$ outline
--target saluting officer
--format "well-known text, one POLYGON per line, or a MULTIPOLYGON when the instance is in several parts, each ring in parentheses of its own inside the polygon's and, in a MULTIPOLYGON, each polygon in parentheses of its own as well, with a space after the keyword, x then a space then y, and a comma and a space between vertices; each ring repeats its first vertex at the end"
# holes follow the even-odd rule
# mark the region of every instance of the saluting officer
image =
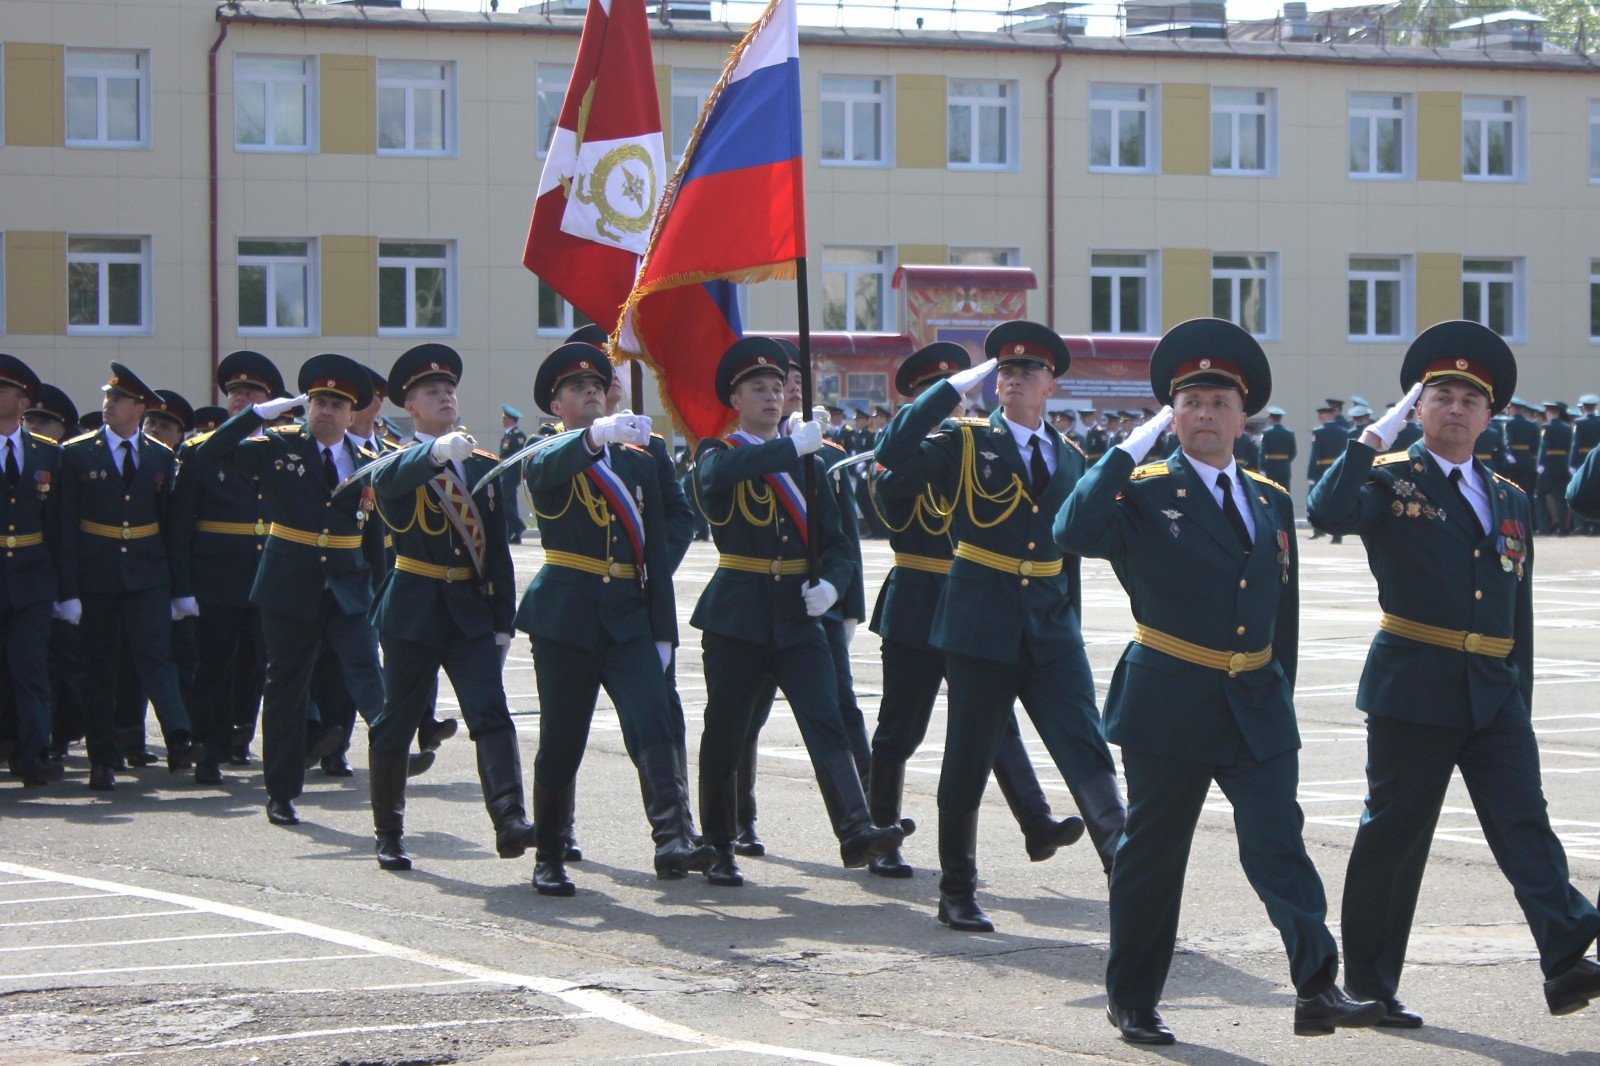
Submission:
POLYGON ((1380 1003, 1354 1003, 1335 985, 1339 952, 1326 923, 1326 894, 1302 840, 1303 815, 1296 799, 1299 739, 1293 702, 1297 657, 1299 588, 1293 500, 1281 486, 1240 466, 1231 442, 1271 395, 1271 370, 1258 342, 1236 324, 1216 319, 1194 319, 1174 327, 1160 340, 1149 362, 1153 394, 1167 406, 1079 481, 1054 524, 1054 538, 1062 550, 1109 560, 1128 595, 1137 625, 1114 673, 1105 706, 1107 738, 1120 746, 1130 802, 1126 833, 1111 873, 1107 1016, 1131 1044, 1174 1043, 1157 1009, 1175 946, 1185 872, 1197 822, 1214 781, 1233 806, 1241 866, 1284 941, 1296 993, 1295 1035, 1323 1035, 1340 1026, 1370 1026, 1385 1013, 1380 1003), (1179 446, 1161 460, 1138 467, 1166 425, 1174 425, 1179 446))
MULTIPOLYGON (((520 467, 512 467, 500 475, 500 489, 509 544, 520 544, 527 527, 521 516, 518 504, 521 472, 520 467)), ((517 452, 527 444, 527 434, 520 428, 521 412, 507 404, 502 404, 502 434, 499 450, 499 458, 504 459, 517 452)))
MULTIPOLYGON (((1308 452, 1308 486, 1315 486, 1343 453, 1349 438, 1350 422, 1342 416, 1343 401, 1327 399, 1324 407, 1317 410, 1320 417, 1326 415, 1327 419, 1312 431, 1311 447, 1308 452)), ((1313 523, 1312 541, 1328 532, 1313 523)), ((1336 533, 1330 538, 1333 544, 1342 544, 1342 536, 1336 533)))
POLYGON ((995 327, 984 340, 989 361, 943 380, 900 411, 877 450, 877 461, 891 472, 926 485, 954 510, 955 559, 933 623, 931 643, 945 653, 950 713, 939 791, 940 920, 954 928, 985 932, 994 927, 975 900, 977 827, 981 798, 1015 703, 1020 699, 1069 787, 1108 874, 1126 814, 1094 700, 1094 685, 1080 632, 1081 590, 1076 556, 1063 557, 1050 537, 1050 521, 1084 470, 1084 455, 1043 424, 1044 402, 1071 363, 1066 345, 1055 331, 1035 323, 1014 320, 995 327), (999 409, 986 419, 945 420, 965 392, 997 367, 999 409))
POLYGON ((402 841, 409 748, 421 722, 431 713, 441 667, 454 687, 475 750, 481 789, 500 858, 518 858, 533 842, 533 826, 527 821, 518 740, 504 691, 502 668, 513 630, 515 603, 514 577, 497 482, 472 490, 497 459, 457 428, 456 387, 463 373, 461 356, 448 345, 426 342, 399 356, 388 376, 388 394, 413 420, 416 441, 372 477, 379 509, 393 539, 395 561, 372 613, 383 648, 383 713, 369 720, 369 774, 378 866, 389 871, 412 867, 402 841))
MULTIPOLYGON (((175 600, 187 597, 186 577, 176 569, 168 507, 176 468, 172 451, 140 430, 145 411, 163 401, 124 365, 113 361, 111 378, 103 388, 103 427, 68 441, 62 448, 60 519, 61 526, 60 615, 69 622, 79 622, 83 647, 114 650, 126 634, 140 682, 156 710, 166 745, 169 771, 176 773, 192 767, 205 748, 193 743, 172 656, 170 623, 175 600)), ((84 688, 91 789, 106 791, 115 788, 114 671, 88 670, 84 688)))
POLYGON ((1385 1025, 1415 1027, 1423 1021, 1396 999, 1406 947, 1431 839, 1453 772, 1460 770, 1498 866, 1511 882, 1539 949, 1548 1007, 1553 1015, 1576 1011, 1600 993, 1600 965, 1584 957, 1600 929, 1600 912, 1569 883, 1566 857, 1550 824, 1540 780, 1538 745, 1530 720, 1534 675, 1531 515, 1527 496, 1513 483, 1474 462, 1472 443, 1513 391, 1517 375, 1514 356, 1502 338, 1478 323, 1456 321, 1430 326, 1409 347, 1399 376, 1408 396, 1355 442, 1310 495, 1312 518, 1327 529, 1362 534, 1383 612, 1355 701, 1368 718, 1367 802, 1350 857, 1341 918, 1348 984, 1353 993, 1386 1002, 1385 1025), (1408 450, 1380 455, 1419 396, 1424 438, 1408 450))
POLYGON ((1270 480, 1280 485, 1288 492, 1291 483, 1292 464, 1298 453, 1294 432, 1283 424, 1284 408, 1269 405, 1266 409, 1269 422, 1263 429, 1260 440, 1261 472, 1270 480))
POLYGON ((318 653, 327 644, 338 656, 349 688, 364 719, 371 722, 382 709, 384 692, 374 629, 366 617, 373 601, 373 571, 383 566, 382 524, 371 520, 372 487, 351 485, 334 494, 340 482, 373 456, 359 452, 346 436, 353 409, 368 405, 372 390, 365 368, 346 356, 327 352, 305 361, 298 374, 299 396, 257 402, 244 407, 197 446, 196 455, 214 469, 232 470, 258 483, 272 519, 249 599, 260 611, 267 656, 262 713, 263 754, 268 820, 275 825, 299 824, 294 802, 301 795, 308 758, 306 728, 311 676, 318 653), (302 404, 307 408, 307 422, 261 431, 263 424, 302 404))

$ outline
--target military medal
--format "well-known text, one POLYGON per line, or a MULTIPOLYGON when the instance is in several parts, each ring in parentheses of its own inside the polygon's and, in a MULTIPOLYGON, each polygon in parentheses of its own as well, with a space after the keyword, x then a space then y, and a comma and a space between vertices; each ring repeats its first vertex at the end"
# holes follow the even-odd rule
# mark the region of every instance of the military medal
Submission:
POLYGON ((1496 550, 1500 556, 1500 564, 1503 571, 1509 573, 1514 572, 1519 581, 1524 575, 1524 561, 1527 553, 1526 532, 1522 524, 1514 519, 1505 519, 1500 526, 1496 544, 1496 550))
POLYGON ((1288 584, 1290 579, 1290 560, 1289 549, 1290 545, 1288 532, 1280 529, 1277 533, 1277 541, 1278 545, 1277 560, 1280 567, 1280 578, 1282 584, 1288 584))
POLYGON ((46 470, 38 470, 35 475, 37 497, 40 501, 47 499, 51 486, 51 472, 46 470))

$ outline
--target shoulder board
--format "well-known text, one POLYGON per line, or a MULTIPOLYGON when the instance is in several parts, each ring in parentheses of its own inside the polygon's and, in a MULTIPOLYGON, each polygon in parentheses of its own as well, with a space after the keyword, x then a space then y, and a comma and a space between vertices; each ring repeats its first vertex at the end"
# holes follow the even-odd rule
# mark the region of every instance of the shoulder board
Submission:
POLYGON ((622 446, 626 449, 631 450, 648 456, 651 455, 647 447, 629 443, 622 446))
POLYGON ((1513 480, 1498 473, 1493 473, 1492 476, 1494 481, 1498 483, 1513 487, 1520 492, 1524 491, 1520 485, 1513 480))
POLYGON ((1282 485, 1260 473, 1253 470, 1245 469, 1246 475, 1254 480, 1271 486, 1283 492, 1288 492, 1282 485))
POLYGON ((274 439, 264 434, 250 436, 246 439, 257 442, 266 442, 274 439))
POLYGON ((665 439, 663 435, 659 433, 652 432, 650 435, 652 439, 660 441, 665 442, 665 439))
POLYGON ((1071 438, 1063 436, 1062 441, 1080 454, 1086 458, 1086 454, 1080 444, 1071 438))
POLYGON ((1376 457, 1373 463, 1373 467, 1392 465, 1398 463, 1404 463, 1410 460, 1409 452, 1405 451, 1396 451, 1383 454, 1376 457))
POLYGON ((267 433, 283 435, 292 434, 298 434, 302 432, 303 426, 298 423, 293 423, 288 425, 276 427, 272 427, 266 430, 267 433))
POLYGON ((491 460, 495 462, 500 462, 500 456, 482 449, 474 449, 473 455, 491 460))
POLYGON ((85 433, 62 442, 64 444, 74 444, 95 438, 98 434, 98 430, 85 433))
POLYGON ((181 446, 183 448, 188 448, 192 446, 197 446, 202 443, 213 435, 216 430, 210 430, 195 435, 185 440, 181 446))
POLYGON ((1168 463, 1164 460, 1136 467, 1130 474, 1130 480, 1140 480, 1153 477, 1166 476, 1169 472, 1168 463))
POLYGON ((987 427, 991 424, 987 418, 975 417, 963 417, 947 420, 958 425, 976 427, 987 427))
POLYGON ((156 445, 171 454, 174 450, 163 442, 153 437, 146 434, 143 439, 148 443, 156 445))
POLYGON ((50 445, 58 445, 58 442, 54 439, 44 435, 30 431, 28 431, 30 436, 38 443, 50 445))
POLYGON ((842 453, 846 452, 843 446, 836 441, 830 440, 825 438, 823 442, 823 447, 828 448, 832 448, 842 453))

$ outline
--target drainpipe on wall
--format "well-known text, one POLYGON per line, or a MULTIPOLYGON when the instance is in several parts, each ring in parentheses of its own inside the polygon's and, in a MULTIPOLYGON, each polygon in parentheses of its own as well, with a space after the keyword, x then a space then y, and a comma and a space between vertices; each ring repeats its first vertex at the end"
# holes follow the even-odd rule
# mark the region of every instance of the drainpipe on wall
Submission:
POLYGON ((1055 80, 1061 68, 1064 55, 1063 51, 1057 50, 1053 68, 1046 82, 1046 112, 1047 134, 1046 187, 1045 193, 1046 213, 1046 243, 1047 251, 1046 274, 1046 304, 1045 325, 1055 329, 1056 281, 1056 226, 1055 222, 1056 188, 1055 172, 1056 162, 1055 139, 1056 135, 1055 112, 1055 80))
POLYGON ((217 55, 228 33, 229 23, 225 20, 220 20, 219 34, 210 50, 208 57, 209 214, 210 350, 210 377, 213 396, 220 356, 219 204, 219 184, 217 55))

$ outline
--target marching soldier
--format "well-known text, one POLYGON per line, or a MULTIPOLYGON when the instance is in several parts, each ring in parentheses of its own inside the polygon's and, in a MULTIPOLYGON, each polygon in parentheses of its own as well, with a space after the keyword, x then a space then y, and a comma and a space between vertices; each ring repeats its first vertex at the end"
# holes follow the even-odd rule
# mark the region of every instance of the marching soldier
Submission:
POLYGON ((1564 537, 1569 533, 1570 519, 1566 507, 1566 491, 1572 468, 1573 428, 1568 419, 1568 407, 1563 401, 1546 401, 1543 405, 1546 416, 1538 453, 1535 500, 1546 531, 1564 537))
MULTIPOLYGON (((520 544, 527 527, 521 517, 519 504, 521 467, 513 467, 500 475, 500 494, 503 506, 509 544, 520 544)), ((520 428, 521 412, 507 404, 502 404, 502 425, 503 429, 499 450, 499 458, 503 460, 523 448, 527 442, 527 434, 520 428)))
MULTIPOLYGON (((1252 472, 1259 472, 1260 462, 1260 450, 1256 441, 1246 429, 1239 432, 1232 445, 1232 456, 1242 469, 1252 472)), ((1163 434, 1161 443, 1177 446, 1176 434, 1163 434)))
MULTIPOLYGON (((164 736, 170 773, 190 769, 205 750, 193 742, 172 656, 170 621, 175 604, 189 596, 174 560, 168 511, 175 467, 172 451, 139 430, 146 410, 162 400, 124 365, 113 361, 110 381, 102 388, 104 424, 99 430, 69 440, 62 448, 60 516, 61 530, 60 617, 79 624, 82 646, 112 650, 126 634, 140 683, 153 704, 164 736)), ((91 669, 84 681, 91 789, 107 791, 115 788, 114 672, 91 669)))
POLYGON ((1094 685, 1080 631, 1081 591, 1076 557, 1063 557, 1050 538, 1050 520, 1084 470, 1084 456, 1042 424, 1043 403, 1071 362, 1065 343, 1054 331, 1032 322, 1014 321, 995 326, 984 341, 990 360, 933 386, 900 412, 877 450, 877 459, 889 472, 923 484, 954 509, 955 559, 935 617, 930 642, 945 653, 950 713, 939 791, 940 920, 958 930, 989 931, 994 927, 975 900, 978 808, 1009 717, 1020 698, 1067 783, 1108 874, 1126 814, 1094 700, 1094 685), (985 420, 944 421, 965 392, 998 366, 998 410, 985 420))
POLYGON ((1131 1044, 1171 1044, 1175 1038, 1156 1010, 1174 952, 1185 870, 1197 822, 1214 781, 1232 804, 1242 868, 1283 938, 1296 991, 1295 1035, 1323 1035, 1336 1028, 1371 1025, 1385 1014, 1380 1003, 1355 1003, 1335 983, 1339 953, 1326 924, 1326 894, 1301 838, 1303 816, 1296 799, 1299 739, 1293 702, 1298 632, 1298 572, 1293 501, 1282 487, 1240 466, 1230 443, 1271 395, 1271 371, 1259 344, 1237 325, 1216 319, 1195 319, 1172 328, 1157 346, 1150 361, 1152 391, 1167 407, 1080 481, 1053 525, 1062 550, 1110 560, 1139 622, 1112 679, 1105 706, 1107 738, 1120 745, 1130 804, 1126 833, 1111 872, 1107 1018, 1131 1044), (1179 445, 1167 458, 1138 467, 1167 424, 1175 425, 1179 445))
POLYGON ((1506 449, 1503 428, 1503 419, 1497 415, 1480 434, 1474 444, 1473 450, 1475 459, 1484 464, 1491 473, 1502 473, 1506 467, 1506 449))
MULTIPOLYGON (((50 734, 47 756, 52 765, 62 763, 70 743, 84 736, 84 714, 82 702, 82 676, 78 628, 57 617, 52 619, 49 641, 48 664, 52 702, 50 734)), ((42 384, 22 418, 29 433, 45 437, 58 444, 78 434, 78 411, 71 399, 58 386, 42 384)), ((46 534, 53 537, 59 534, 58 523, 52 522, 46 534)))
POLYGON ((1281 423, 1286 411, 1280 407, 1273 406, 1266 408, 1269 421, 1262 431, 1260 444, 1261 462, 1261 472, 1270 480, 1282 486, 1288 492, 1292 475, 1292 464, 1298 453, 1294 432, 1281 423))
POLYGON ((1109 447, 1109 435, 1104 421, 1096 418, 1085 433, 1083 448, 1087 465, 1091 466, 1097 463, 1109 447))
MULTIPOLYGON (((1342 417, 1342 401, 1330 399, 1316 413, 1326 419, 1313 430, 1311 444, 1308 454, 1308 487, 1315 486, 1344 451, 1349 439, 1349 422, 1342 417)), ((1312 523, 1313 531, 1310 539, 1316 540, 1327 532, 1312 523)), ((1337 545, 1342 543, 1342 536, 1334 534, 1330 542, 1337 545)))
POLYGON ((502 669, 513 630, 514 577, 497 483, 471 490, 497 460, 456 427, 456 387, 462 375, 462 357, 447 345, 427 342, 400 355, 388 377, 388 394, 413 420, 416 441, 373 477, 378 506, 394 541, 394 564, 372 613, 383 648, 383 713, 369 720, 369 774, 378 866, 388 871, 412 868, 403 840, 408 750, 421 722, 431 713, 440 668, 449 676, 475 747, 482 796, 495 831, 495 847, 500 858, 519 858, 533 842, 533 826, 527 821, 518 740, 503 687, 502 669))
POLYGON ((1600 447, 1591 449, 1582 466, 1575 472, 1568 485, 1567 501, 1573 512, 1589 521, 1592 529, 1594 523, 1600 522, 1600 447))
POLYGON ((1505 474, 1520 487, 1531 502, 1535 499, 1538 462, 1537 458, 1541 443, 1540 427, 1528 415, 1534 409, 1519 398, 1512 396, 1510 406, 1510 416, 1504 424, 1504 436, 1507 454, 1505 474))
POLYGON ((1461 321, 1432 325, 1411 344, 1400 372, 1408 396, 1348 449, 1309 498, 1314 520, 1327 529, 1362 534, 1383 612, 1355 701, 1368 718, 1367 802, 1349 860, 1341 921, 1351 993, 1385 1001, 1385 1026, 1418 1027, 1423 1021, 1396 998, 1407 942, 1433 831, 1453 773, 1461 772, 1496 862, 1512 884, 1539 949, 1550 1013, 1575 1012, 1600 993, 1600 965, 1585 956, 1600 929, 1600 912, 1569 883, 1567 858, 1550 824, 1540 781, 1538 745, 1530 721, 1534 676, 1531 514, 1528 498, 1514 483, 1474 463, 1472 446, 1492 414, 1504 406, 1516 383, 1516 359, 1503 340, 1483 325, 1461 321), (1384 453, 1406 412, 1419 399, 1424 438, 1405 452, 1384 453))

